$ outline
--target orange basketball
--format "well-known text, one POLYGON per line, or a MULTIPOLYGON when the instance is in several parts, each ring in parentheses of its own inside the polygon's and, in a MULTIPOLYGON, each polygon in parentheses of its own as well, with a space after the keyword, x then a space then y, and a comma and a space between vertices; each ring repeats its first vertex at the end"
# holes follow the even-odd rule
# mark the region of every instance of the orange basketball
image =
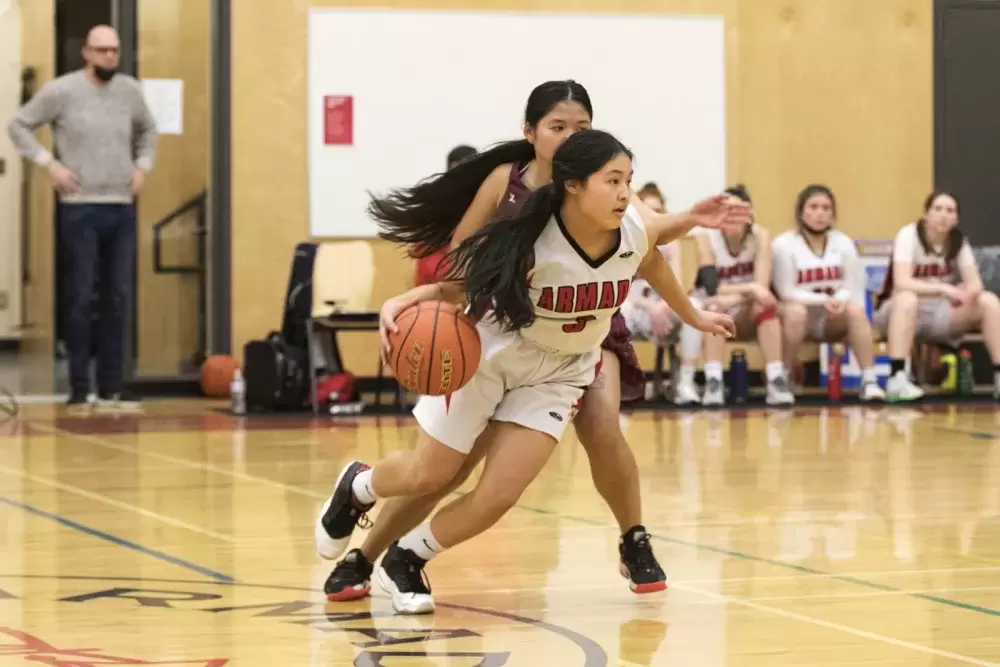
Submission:
POLYGON ((240 361, 229 355, 213 355, 204 362, 201 368, 201 387, 206 396, 217 398, 228 398, 230 393, 230 384, 236 370, 241 368, 240 361))
POLYGON ((397 332, 390 335, 391 354, 390 363, 394 375, 404 388, 422 395, 435 396, 453 393, 469 382, 478 368, 481 352, 481 343, 475 324, 454 304, 438 301, 424 301, 405 309, 396 318, 397 332))

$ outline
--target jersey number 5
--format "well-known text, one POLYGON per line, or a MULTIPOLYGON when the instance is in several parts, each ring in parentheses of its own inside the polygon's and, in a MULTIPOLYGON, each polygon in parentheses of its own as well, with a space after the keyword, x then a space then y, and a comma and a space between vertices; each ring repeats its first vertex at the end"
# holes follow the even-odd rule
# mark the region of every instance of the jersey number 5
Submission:
POLYGON ((590 315, 580 316, 576 318, 575 322, 562 325, 562 330, 566 333, 578 333, 584 330, 588 322, 598 319, 594 316, 590 315))

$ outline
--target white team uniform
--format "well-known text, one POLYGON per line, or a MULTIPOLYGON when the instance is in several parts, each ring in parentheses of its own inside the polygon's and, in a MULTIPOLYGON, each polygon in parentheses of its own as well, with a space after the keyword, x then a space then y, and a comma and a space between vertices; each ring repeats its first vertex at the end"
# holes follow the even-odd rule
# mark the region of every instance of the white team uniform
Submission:
MULTIPOLYGON (((831 333, 827 328, 828 313, 824 304, 831 297, 847 302, 852 301, 864 307, 865 282, 857 251, 853 242, 847 235, 835 229, 827 231, 826 245, 822 254, 815 253, 798 230, 789 230, 776 237, 772 243, 774 287, 781 301, 803 303, 808 309, 807 333, 811 340, 821 342, 831 333)), ((838 333, 845 334, 846 330, 838 333)))
POLYGON ((573 418, 586 388, 595 380, 601 355, 600 346, 610 330, 611 318, 627 297, 633 279, 650 243, 640 213, 631 205, 622 220, 619 245, 595 262, 585 256, 555 217, 550 220, 534 246, 535 259, 530 278, 530 293, 537 317, 531 326, 516 332, 502 332, 488 313, 477 325, 483 348, 479 368, 471 381, 447 399, 442 396, 421 396, 413 413, 426 434, 459 452, 468 453, 490 420, 511 422, 549 434, 558 441, 573 418))
MULTIPOLYGON (((656 335, 653 329, 649 312, 637 306, 635 302, 639 297, 662 302, 662 297, 654 291, 644 279, 638 277, 633 281, 629 296, 621 308, 621 312, 632 338, 638 340, 658 340, 662 344, 668 342, 676 332, 682 320, 674 312, 670 312, 671 331, 661 338, 656 335)), ((676 244, 667 244, 658 247, 666 260, 672 264, 676 253, 676 244)))
MULTIPOLYGON (((705 229, 703 235, 709 242, 715 261, 715 265, 719 286, 730 285, 743 285, 754 282, 757 237, 750 236, 736 255, 732 255, 722 231, 718 229, 705 229)), ((737 340, 744 340, 755 335, 752 316, 752 306, 747 300, 731 306, 726 312, 734 321, 737 326, 737 340)), ((698 291, 698 298, 707 302, 710 298, 702 287, 698 291)))
MULTIPOLYGON (((900 261, 912 263, 913 277, 925 281, 955 285, 961 283, 961 270, 977 264, 969 243, 966 239, 956 258, 951 262, 945 261, 944 248, 933 248, 928 252, 919 239, 917 223, 910 223, 898 232, 893 245, 892 258, 894 263, 900 261)), ((952 306, 948 299, 940 296, 920 296, 915 333, 922 340, 945 342, 951 341, 950 325, 952 306)), ((887 332, 892 308, 892 292, 883 297, 873 318, 874 325, 880 331, 887 332)))

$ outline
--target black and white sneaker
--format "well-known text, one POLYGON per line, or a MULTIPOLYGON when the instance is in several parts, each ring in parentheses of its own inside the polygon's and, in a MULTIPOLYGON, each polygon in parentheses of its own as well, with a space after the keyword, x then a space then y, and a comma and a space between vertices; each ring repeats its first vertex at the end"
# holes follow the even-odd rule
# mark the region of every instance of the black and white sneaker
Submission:
POLYGON ((401 548, 395 542, 387 551, 380 564, 377 575, 380 586, 391 595, 393 607, 398 614, 413 615, 433 613, 435 607, 429 581, 424 570, 427 561, 416 555, 413 551, 401 548))
POLYGON ((643 526, 639 525, 630 529, 620 538, 619 549, 621 559, 620 566, 620 574, 629 581, 630 588, 634 593, 641 594, 657 592, 667 589, 666 575, 656 559, 650 543, 650 537, 643 526))
POLYGON ((324 589, 328 600, 337 602, 363 599, 370 591, 370 582, 374 567, 359 549, 353 549, 338 563, 325 582, 324 589))
POLYGON ((75 389, 71 391, 66 403, 67 406, 73 408, 85 407, 89 405, 89 400, 88 391, 85 389, 75 389))
POLYGON ((318 554, 325 559, 332 560, 341 556, 348 546, 355 527, 369 528, 372 524, 366 514, 375 504, 362 505, 356 500, 352 488, 354 480, 358 474, 370 469, 368 465, 359 461, 352 461, 342 471, 335 485, 333 494, 324 504, 315 523, 315 541, 318 554))

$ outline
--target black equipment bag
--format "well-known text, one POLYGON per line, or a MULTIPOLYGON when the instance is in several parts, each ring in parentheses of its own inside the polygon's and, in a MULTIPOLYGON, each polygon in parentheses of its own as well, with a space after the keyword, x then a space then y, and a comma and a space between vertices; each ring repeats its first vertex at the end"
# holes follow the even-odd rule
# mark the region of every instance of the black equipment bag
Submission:
POLYGON ((273 332, 264 340, 249 341, 244 348, 244 373, 247 410, 261 412, 298 410, 307 407, 309 399, 309 373, 306 349, 288 345, 280 333, 273 332))
POLYGON ((308 345, 306 329, 307 321, 312 315, 313 287, 313 272, 318 243, 300 243, 296 247, 292 263, 290 276, 286 294, 281 334, 288 345, 305 351, 308 345))

